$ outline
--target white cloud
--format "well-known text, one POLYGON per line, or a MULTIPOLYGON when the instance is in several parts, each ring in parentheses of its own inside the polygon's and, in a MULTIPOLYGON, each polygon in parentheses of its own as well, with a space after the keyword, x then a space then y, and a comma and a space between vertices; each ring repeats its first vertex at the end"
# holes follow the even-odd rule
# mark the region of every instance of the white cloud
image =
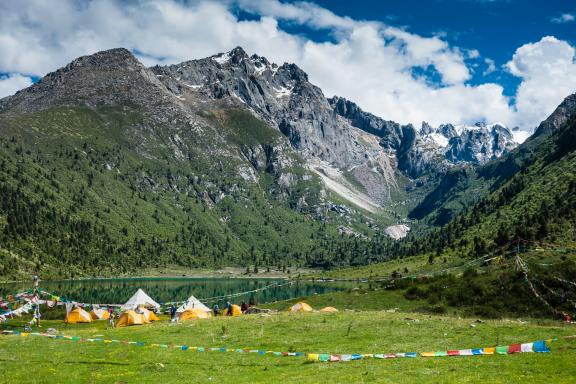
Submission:
POLYGON ((551 18, 550 21, 554 23, 561 24, 563 24, 575 21, 576 20, 576 16, 573 14, 568 13, 564 13, 559 16, 551 18))
POLYGON ((512 58, 506 65, 510 72, 523 79, 519 87, 516 96, 516 106, 517 112, 514 117, 516 124, 522 127, 532 128, 540 121, 546 118, 567 95, 576 92, 576 77, 575 48, 566 42, 559 40, 554 37, 548 36, 535 43, 526 44, 517 49, 512 58))
MULTIPOLYGON (((382 117, 404 123, 426 121, 435 124, 446 122, 471 123, 478 120, 501 121, 511 124, 518 122, 528 129, 536 124, 541 112, 519 119, 499 84, 467 85, 473 70, 480 64, 493 72, 496 63, 481 56, 477 50, 452 47, 439 36, 424 37, 378 22, 358 20, 339 16, 324 8, 310 2, 284 3, 277 0, 228 0, 214 1, 142 0, 131 2, 116 0, 86 1, 80 0, 59 0, 57 8, 42 0, 7 0, 0 15, 0 72, 21 73, 40 76, 61 66, 78 56, 120 46, 132 49, 145 64, 172 63, 208 56, 241 45, 250 53, 257 53, 279 63, 286 61, 296 63, 309 73, 311 81, 321 87, 328 96, 340 95, 357 102, 361 107, 382 117), (314 42, 300 35, 290 34, 280 28, 278 21, 301 25, 326 32, 332 37, 330 42, 314 42), (234 12, 239 8, 259 16, 254 20, 238 20, 234 12), (423 75, 431 73, 438 75, 433 78, 423 75)), ((512 73, 523 78, 524 84, 535 79, 536 65, 518 53, 509 66, 512 73)), ((535 100, 544 104, 535 106, 534 110, 551 112, 550 101, 570 94, 564 85, 556 90, 549 88, 550 98, 535 100)), ((560 83, 568 72, 558 68, 555 73, 560 83)))
POLYGON ((485 76, 492 73, 496 71, 496 66, 495 61, 489 58, 485 58, 484 61, 487 67, 483 74, 485 76))
POLYGON ((10 74, 8 75, 0 76, 0 98, 14 94, 17 91, 26 87, 30 86, 32 83, 32 79, 28 77, 23 76, 19 74, 10 74))

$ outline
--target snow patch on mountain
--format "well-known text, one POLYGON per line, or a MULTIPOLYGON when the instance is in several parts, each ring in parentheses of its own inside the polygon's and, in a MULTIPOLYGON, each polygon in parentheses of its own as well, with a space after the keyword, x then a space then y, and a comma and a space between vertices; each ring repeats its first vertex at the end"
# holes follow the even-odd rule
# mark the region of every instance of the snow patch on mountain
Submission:
POLYGON ((288 88, 284 86, 283 86, 279 88, 272 87, 275 92, 275 94, 276 98, 289 97, 292 93, 292 88, 288 88))
POLYGON ((223 65, 227 63, 231 60, 232 56, 232 51, 230 51, 228 52, 219 54, 219 55, 212 56, 212 60, 213 60, 218 63, 218 64, 223 65))

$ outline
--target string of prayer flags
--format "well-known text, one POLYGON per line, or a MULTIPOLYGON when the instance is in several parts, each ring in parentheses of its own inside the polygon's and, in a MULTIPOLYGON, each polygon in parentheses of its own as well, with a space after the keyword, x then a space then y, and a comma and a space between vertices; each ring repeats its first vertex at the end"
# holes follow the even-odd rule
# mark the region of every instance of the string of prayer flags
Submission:
MULTIPOLYGON (((39 336, 52 339, 67 340, 75 342, 101 342, 107 344, 117 343, 142 347, 170 348, 185 351, 210 352, 223 352, 250 353, 257 354, 261 356, 270 355, 281 357, 306 357, 308 361, 329 362, 346 362, 371 358, 378 359, 412 358, 421 357, 442 357, 459 356, 498 355, 505 355, 517 353, 550 353, 547 343, 556 339, 542 340, 528 343, 503 346, 469 349, 441 351, 427 352, 422 352, 362 354, 342 354, 287 352, 283 352, 254 349, 248 349, 217 347, 193 347, 185 345, 150 343, 135 341, 123 341, 111 339, 95 338, 84 338, 76 336, 61 335, 33 332, 22 332, 14 330, 2 330, 2 334, 18 335, 22 337, 39 336)), ((564 339, 574 339, 576 336, 565 336, 564 339)))

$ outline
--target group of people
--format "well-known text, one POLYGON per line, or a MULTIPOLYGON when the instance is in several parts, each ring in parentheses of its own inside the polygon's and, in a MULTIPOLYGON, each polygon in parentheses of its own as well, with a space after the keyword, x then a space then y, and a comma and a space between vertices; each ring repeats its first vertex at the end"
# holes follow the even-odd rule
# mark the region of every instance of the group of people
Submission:
MULTIPOLYGON (((231 316, 233 315, 233 311, 232 304, 230 301, 226 301, 226 306, 222 315, 227 316, 231 316)), ((241 312, 243 313, 249 308, 255 304, 254 300, 250 299, 249 303, 247 303, 243 301, 240 306, 241 312)), ((215 304, 213 308, 213 312, 214 316, 219 316, 220 314, 220 309, 218 304, 215 304)))

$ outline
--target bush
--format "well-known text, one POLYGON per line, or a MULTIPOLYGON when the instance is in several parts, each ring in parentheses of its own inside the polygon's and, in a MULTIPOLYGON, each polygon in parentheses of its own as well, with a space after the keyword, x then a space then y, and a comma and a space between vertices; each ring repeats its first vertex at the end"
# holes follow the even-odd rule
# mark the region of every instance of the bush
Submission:
POLYGON ((425 307, 424 308, 425 311, 430 313, 437 314, 442 314, 446 313, 446 308, 444 305, 438 304, 440 305, 433 305, 425 307))
POLYGON ((423 290, 416 286, 412 286, 405 291, 404 296, 405 298, 409 300, 413 300, 425 298, 427 297, 427 292, 423 290))

